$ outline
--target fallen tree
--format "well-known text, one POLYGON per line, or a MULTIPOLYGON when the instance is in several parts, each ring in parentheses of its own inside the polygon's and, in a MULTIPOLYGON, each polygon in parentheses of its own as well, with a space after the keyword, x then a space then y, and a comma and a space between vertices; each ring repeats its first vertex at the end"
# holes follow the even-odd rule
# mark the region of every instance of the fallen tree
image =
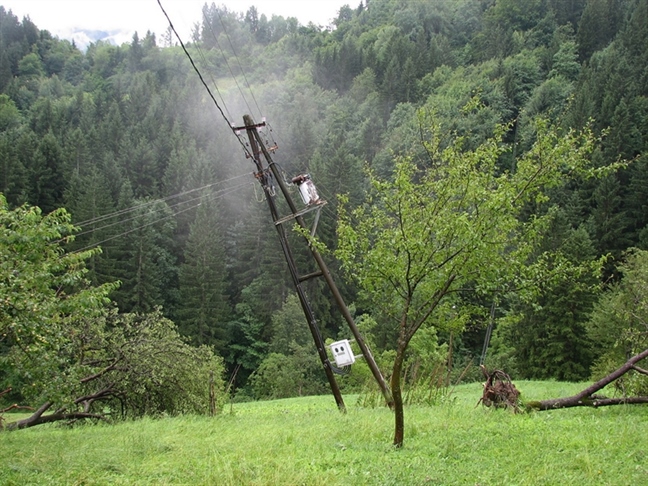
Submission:
POLYGON ((0 391, 0 429, 20 429, 50 422, 141 417, 147 415, 191 413, 207 413, 215 408, 216 391, 225 389, 222 381, 223 363, 211 347, 192 347, 179 333, 174 323, 163 316, 160 309, 144 314, 120 314, 108 295, 119 286, 116 282, 93 287, 86 277, 85 260, 100 251, 66 252, 65 244, 71 241, 75 229, 70 222, 70 215, 62 208, 44 216, 37 207, 21 206, 13 211, 0 193, 0 383, 6 391, 0 391), (33 410, 30 417, 7 423, 2 414, 17 409, 33 410), (16 401, 32 407, 20 407, 16 401), (215 395, 210 403, 210 392, 215 395))
POLYGON ((93 319, 93 325, 86 329, 76 328, 77 335, 70 343, 80 358, 69 365, 68 371, 85 371, 75 383, 71 383, 63 396, 45 392, 37 395, 34 400, 46 398, 29 417, 4 424, 5 430, 15 430, 58 421, 101 420, 162 414, 193 413, 208 413, 210 405, 209 396, 212 386, 222 390, 222 360, 208 347, 192 347, 180 337, 174 324, 158 311, 144 315, 108 313, 100 319, 93 319))
POLYGON ((595 393, 612 383, 627 373, 633 371, 642 374, 648 375, 648 370, 638 367, 637 363, 648 357, 648 348, 629 359, 624 365, 579 393, 573 396, 562 398, 525 402, 528 409, 541 411, 582 406, 597 407, 624 404, 635 404, 648 403, 648 396, 642 396, 609 398, 595 395, 595 393))

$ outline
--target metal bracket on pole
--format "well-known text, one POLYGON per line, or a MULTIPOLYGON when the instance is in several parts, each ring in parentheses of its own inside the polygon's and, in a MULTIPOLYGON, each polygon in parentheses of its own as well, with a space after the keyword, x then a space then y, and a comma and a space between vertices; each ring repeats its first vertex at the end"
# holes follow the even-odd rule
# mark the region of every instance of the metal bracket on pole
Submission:
POLYGON ((282 218, 274 222, 275 225, 279 225, 306 214, 316 209, 315 221, 314 219, 312 230, 311 228, 311 237, 314 237, 316 232, 322 207, 328 203, 324 200, 320 200, 317 204, 310 205, 294 214, 289 215, 282 218))

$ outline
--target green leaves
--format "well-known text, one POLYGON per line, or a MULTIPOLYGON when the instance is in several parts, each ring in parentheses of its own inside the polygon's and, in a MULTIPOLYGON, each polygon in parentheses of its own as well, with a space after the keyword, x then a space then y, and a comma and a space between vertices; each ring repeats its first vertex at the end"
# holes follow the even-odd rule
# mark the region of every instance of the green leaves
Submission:
POLYGON ((5 347, 7 359, 25 379, 24 394, 34 398, 61 396, 69 389, 70 384, 65 372, 74 353, 70 351, 70 341, 75 335, 78 322, 98 315, 108 302, 108 295, 117 285, 111 284, 93 288, 86 285, 84 260, 99 250, 94 250, 78 253, 64 253, 61 243, 71 240, 74 229, 68 214, 62 209, 43 216, 38 208, 24 206, 9 212, 5 199, 0 195, 0 342, 5 347))
POLYGON ((338 256, 348 274, 354 278, 363 290, 363 297, 384 314, 405 326, 409 337, 432 316, 441 299, 469 286, 474 292, 487 293, 503 287, 522 276, 548 217, 541 216, 524 221, 521 217, 526 204, 544 202, 547 189, 564 183, 567 177, 589 175, 589 157, 595 142, 589 132, 564 134, 541 119, 536 126, 536 141, 528 152, 518 159, 515 172, 501 171, 497 162, 508 149, 502 142, 506 127, 497 127, 494 136, 473 150, 464 148, 459 138, 443 149, 437 141, 444 138, 440 126, 434 122, 428 129, 430 136, 424 143, 429 157, 429 166, 419 167, 408 157, 397 159, 392 179, 380 178, 370 171, 371 193, 365 204, 352 210, 344 207, 340 213, 338 256))
POLYGON ((222 360, 208 347, 192 347, 183 341, 172 322, 162 317, 158 308, 146 315, 118 315, 115 309, 109 310, 109 293, 118 286, 113 283, 91 288, 86 281, 84 261, 99 250, 65 254, 62 243, 71 240, 74 228, 66 211, 58 210, 43 216, 38 208, 22 207, 9 212, 4 198, 0 195, 0 361, 4 364, 0 380, 13 380, 9 385, 19 388, 24 398, 33 404, 49 403, 55 415, 63 410, 70 413, 78 411, 103 413, 105 407, 133 416, 159 413, 208 412, 210 379, 215 389, 222 390, 222 360))
MULTIPOLYGON (((625 253, 623 263, 619 264, 617 270, 622 273, 623 279, 606 293, 596 305, 587 326, 588 336, 592 339, 595 349, 600 356, 593 370, 594 378, 602 377, 626 362, 627 356, 636 354, 648 347, 648 252, 643 250, 633 250, 625 253)), ((645 395, 648 391, 648 381, 645 376, 624 376, 621 383, 627 394, 645 395)))

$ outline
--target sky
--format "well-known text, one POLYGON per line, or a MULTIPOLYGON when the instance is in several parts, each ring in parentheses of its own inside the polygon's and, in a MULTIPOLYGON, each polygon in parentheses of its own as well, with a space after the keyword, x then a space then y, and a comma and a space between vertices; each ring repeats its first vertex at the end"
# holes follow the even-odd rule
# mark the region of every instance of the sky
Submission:
MULTIPOLYGON (((88 42, 79 31, 104 31, 112 34, 109 40, 119 45, 132 39, 133 32, 137 31, 141 39, 149 30, 159 37, 168 28, 168 22, 156 0, 0 0, 0 5, 9 10, 21 20, 28 15, 40 30, 46 30, 62 39, 76 40, 78 47, 84 47, 88 42)), ((270 19, 273 14, 289 17, 296 17, 302 25, 306 25, 310 22, 327 27, 336 16, 341 6, 351 2, 346 0, 159 0, 184 41, 188 42, 194 24, 201 20, 201 8, 206 3, 226 6, 230 10, 237 12, 246 12, 250 6, 255 6, 260 14, 264 14, 270 19)))

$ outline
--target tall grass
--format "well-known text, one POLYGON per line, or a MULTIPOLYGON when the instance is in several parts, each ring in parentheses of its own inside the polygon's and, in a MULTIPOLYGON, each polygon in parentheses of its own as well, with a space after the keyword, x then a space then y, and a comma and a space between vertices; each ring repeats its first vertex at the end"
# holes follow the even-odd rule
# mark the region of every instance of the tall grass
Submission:
MULTIPOLYGON (((361 408, 353 405, 357 397, 347 396, 348 414, 339 414, 332 398, 327 396, 236 404, 214 418, 189 416, 69 428, 50 425, 0 435, 0 485, 102 485, 106 484, 127 485, 402 485, 553 485, 576 484, 635 485, 648 484, 647 438, 648 434, 648 408, 644 406, 624 406, 596 409, 574 409, 516 415, 503 410, 493 410, 475 406, 481 395, 480 384, 458 386, 451 397, 433 406, 410 405, 406 410, 405 448, 397 451, 391 447, 393 416, 386 408, 361 408)), ((575 394, 582 385, 547 382, 516 382, 525 399, 542 399, 575 394)))

